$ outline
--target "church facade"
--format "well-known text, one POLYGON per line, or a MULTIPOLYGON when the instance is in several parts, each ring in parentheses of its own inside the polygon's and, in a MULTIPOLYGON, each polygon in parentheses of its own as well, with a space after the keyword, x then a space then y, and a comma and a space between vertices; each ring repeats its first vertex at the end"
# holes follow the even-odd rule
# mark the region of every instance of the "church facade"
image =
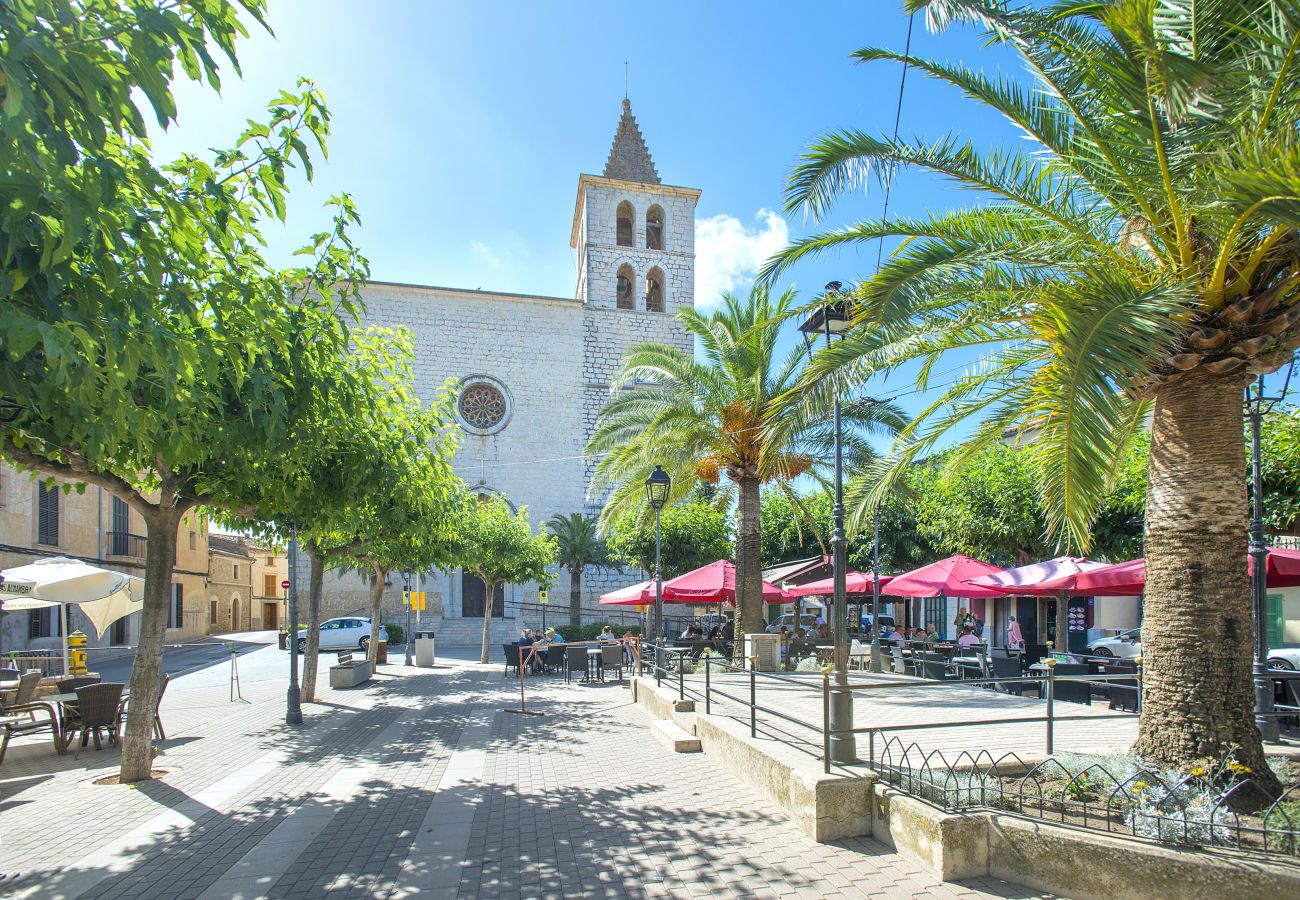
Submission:
MULTIPOLYGON (((535 527, 556 513, 597 512, 600 506, 586 495, 592 468, 584 463, 583 450, 610 391, 610 379, 628 347, 648 340, 692 350, 692 340, 673 314, 694 301, 694 213, 700 190, 663 184, 626 99, 602 175, 580 174, 570 240, 577 257, 576 288, 572 298, 517 294, 371 281, 364 290, 368 323, 408 329, 414 336, 416 389, 428 401, 448 378, 457 378, 462 389, 456 406, 464 441, 453 465, 473 494, 500 496, 514 507, 526 506, 535 527)), ((424 573, 421 582, 427 596, 426 624, 431 619, 440 639, 453 643, 477 643, 487 598, 480 581, 459 571, 424 573)), ((507 585, 494 600, 494 639, 513 640, 520 625, 538 625, 537 584, 507 585)), ((357 574, 330 574, 325 585, 324 616, 359 614, 368 609, 368 584, 357 574)), ((594 608, 599 593, 645 577, 638 571, 589 571, 584 574, 583 607, 594 608)), ((551 592, 552 621, 566 621, 569 578, 562 570, 551 592)), ((402 621, 402 578, 395 573, 384 599, 385 619, 402 621)))

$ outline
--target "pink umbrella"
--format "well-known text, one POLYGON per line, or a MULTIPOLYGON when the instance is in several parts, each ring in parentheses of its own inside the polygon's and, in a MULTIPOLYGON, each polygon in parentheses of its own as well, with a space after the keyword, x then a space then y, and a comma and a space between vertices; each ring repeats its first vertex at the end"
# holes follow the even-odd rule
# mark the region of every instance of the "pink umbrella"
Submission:
MULTIPOLYGON (((787 593, 793 597, 798 597, 814 595, 833 595, 834 586, 833 577, 790 588, 787 593)), ((872 594, 872 574, 851 571, 846 573, 846 594, 872 594)), ((882 586, 892 580, 890 576, 881 576, 880 582, 882 586)))
POLYGON ((1122 563, 1100 567, 1054 579, 1040 584, 1039 589, 1045 592, 1066 593, 1078 596, 1130 596, 1142 594, 1144 590, 1145 570, 1145 559, 1139 558, 1122 563))
POLYGON ((650 581, 646 581, 618 589, 612 592, 602 595, 598 601, 603 605, 645 605, 654 602, 654 583, 650 581))
POLYGON ((1061 589, 1051 590, 1044 588, 1044 584, 1070 576, 1107 567, 1106 563, 1066 556, 1005 570, 999 573, 980 576, 969 581, 971 585, 993 588, 1004 594, 1035 595, 1047 595, 1056 596, 1062 593, 1061 589))
MULTIPOLYGON (((1270 587, 1287 587, 1300 586, 1300 550, 1294 550, 1270 547, 1266 560, 1266 584, 1270 587)), ((1253 559, 1248 558, 1248 572, 1253 573, 1253 559)))
MULTIPOLYGON (((726 560, 720 560, 663 582, 663 595, 665 602, 684 604, 722 603, 735 605, 735 564, 726 560)), ((762 585, 763 600, 768 603, 790 603, 791 597, 779 587, 764 581, 762 585)), ((652 584, 649 591, 651 601, 653 601, 654 588, 652 584)))
POLYGON ((999 567, 958 554, 893 578, 883 592, 889 595, 903 597, 931 597, 986 598, 1003 596, 1003 592, 993 588, 969 584, 969 580, 986 575, 995 575, 1006 571, 999 567))

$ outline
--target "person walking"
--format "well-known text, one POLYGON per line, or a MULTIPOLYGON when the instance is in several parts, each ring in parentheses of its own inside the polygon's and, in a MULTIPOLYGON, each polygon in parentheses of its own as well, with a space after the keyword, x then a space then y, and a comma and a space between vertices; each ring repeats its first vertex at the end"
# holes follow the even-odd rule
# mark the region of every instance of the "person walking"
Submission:
POLYGON ((1015 616, 1011 616, 1008 623, 1007 630, 1007 644, 1008 648, 1024 651, 1024 639, 1022 634, 1020 625, 1015 616))

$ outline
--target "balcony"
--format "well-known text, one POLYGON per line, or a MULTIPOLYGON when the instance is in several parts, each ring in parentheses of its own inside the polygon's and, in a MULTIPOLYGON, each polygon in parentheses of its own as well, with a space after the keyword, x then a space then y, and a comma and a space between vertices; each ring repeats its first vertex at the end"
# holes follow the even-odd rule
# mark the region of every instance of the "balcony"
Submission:
POLYGON ((107 556, 144 559, 146 555, 147 537, 122 531, 109 531, 107 556))

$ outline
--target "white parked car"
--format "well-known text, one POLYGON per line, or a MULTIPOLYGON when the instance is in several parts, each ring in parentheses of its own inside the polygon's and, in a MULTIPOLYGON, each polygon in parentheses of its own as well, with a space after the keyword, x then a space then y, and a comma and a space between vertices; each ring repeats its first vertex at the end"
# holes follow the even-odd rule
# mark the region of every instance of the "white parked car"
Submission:
MULTIPOLYGON (((363 653, 367 650, 371 633, 371 622, 370 618, 350 617, 342 617, 324 621, 320 627, 320 650, 360 649, 363 653)), ((297 636, 299 652, 305 651, 308 631, 304 629, 299 631, 297 636)), ((379 633, 381 640, 388 641, 387 630, 381 625, 379 633)))
POLYGON ((1269 651, 1267 657, 1269 667, 1287 670, 1300 670, 1300 647, 1291 647, 1287 648, 1276 648, 1269 651))
POLYGON ((1109 637, 1096 639, 1088 643, 1087 647, 1088 655, 1099 657, 1108 657, 1132 659, 1141 656, 1141 629, 1137 628, 1109 637))
POLYGON ((779 634, 781 628, 785 627, 793 634, 800 626, 806 631, 814 629, 818 626, 818 615, 803 614, 798 625, 795 621, 795 613, 785 613, 777 621, 766 626, 765 632, 771 634, 779 634))

